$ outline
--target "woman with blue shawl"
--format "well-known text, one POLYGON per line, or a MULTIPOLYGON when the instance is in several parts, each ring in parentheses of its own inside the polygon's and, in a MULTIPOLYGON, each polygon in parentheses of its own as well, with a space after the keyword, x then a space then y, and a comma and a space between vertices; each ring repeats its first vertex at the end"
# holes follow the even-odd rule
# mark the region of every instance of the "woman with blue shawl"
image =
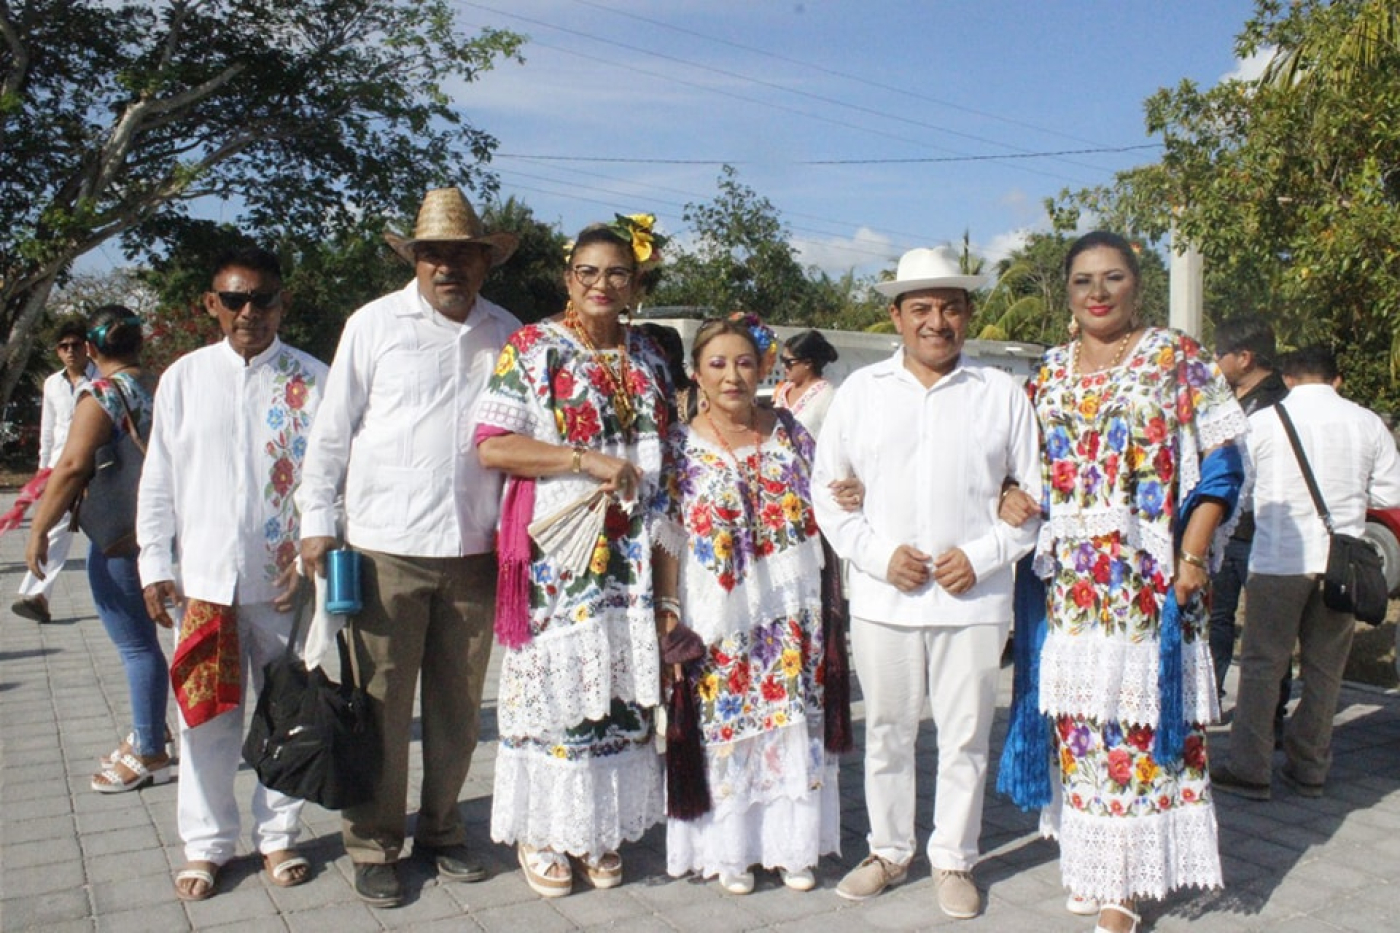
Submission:
POLYGON ((1060 839, 1063 882, 1071 893, 1067 907, 1074 913, 1098 916, 1096 931, 1130 933, 1138 928, 1138 900, 1159 899, 1180 886, 1221 886, 1217 831, 1206 758, 1204 724, 1218 717, 1204 596, 1212 561, 1228 534, 1244 472, 1234 442, 1246 434, 1247 421, 1211 357, 1191 337, 1139 323, 1140 269, 1134 248, 1115 233, 1094 232, 1073 243, 1065 262, 1069 300, 1079 331, 1077 339, 1049 351, 1029 386, 1043 437, 1044 521, 1031 572, 1018 574, 1017 675, 1012 720, 997 786, 1024 808, 1042 808, 1042 833, 1060 839))

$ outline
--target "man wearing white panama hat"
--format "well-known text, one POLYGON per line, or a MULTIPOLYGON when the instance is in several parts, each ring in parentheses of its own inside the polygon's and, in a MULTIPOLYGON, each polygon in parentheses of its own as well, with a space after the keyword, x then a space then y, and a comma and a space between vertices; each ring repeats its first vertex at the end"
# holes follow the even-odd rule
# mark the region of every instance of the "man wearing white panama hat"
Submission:
POLYGON ((518 243, 513 233, 488 233, 458 188, 428 191, 410 239, 386 233, 386 241, 416 269, 414 281, 356 311, 347 322, 327 381, 325 397, 313 430, 296 499, 302 513, 302 561, 320 574, 326 552, 336 545, 336 500, 344 495, 345 542, 362 554, 363 608, 353 624, 353 642, 379 727, 382 753, 373 799, 343 812, 343 838, 355 865, 355 891, 360 898, 376 906, 397 906, 404 898, 397 863, 404 843, 408 756, 415 688, 420 678, 424 771, 414 849, 433 858, 440 876, 473 882, 486 876, 479 861, 468 855, 458 799, 478 736, 480 700, 491 647, 496 578, 495 537, 502 481, 500 475, 481 466, 472 444, 476 405, 508 337, 520 324, 514 316, 477 294, 489 270, 509 258, 518 243))
POLYGON ((1041 482, 1035 417, 1021 386, 1008 374, 964 361, 962 349, 972 311, 971 294, 986 278, 961 272, 951 248, 911 249, 898 263, 896 279, 875 287, 891 299, 890 316, 903 341, 892 358, 857 370, 839 387, 818 442, 813 487, 818 522, 839 555, 850 561, 851 640, 865 704, 866 737, 865 776, 870 855, 840 882, 838 895, 862 901, 905 879, 915 851, 915 741, 926 696, 939 734, 933 829, 927 848, 941 909, 952 918, 976 917, 983 905, 970 872, 977 859, 999 661, 1012 615, 1012 566, 1035 542, 1035 522, 1016 529, 998 520, 997 507, 1004 480, 1013 479, 1038 501, 1041 482), (865 494, 861 508, 848 512, 834 500, 830 481, 852 475, 864 482, 865 494))

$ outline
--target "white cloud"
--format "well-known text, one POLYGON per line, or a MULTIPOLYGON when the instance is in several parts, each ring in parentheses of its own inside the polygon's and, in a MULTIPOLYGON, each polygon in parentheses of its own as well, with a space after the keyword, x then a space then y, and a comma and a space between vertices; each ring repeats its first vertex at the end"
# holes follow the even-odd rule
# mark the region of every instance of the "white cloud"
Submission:
POLYGON ((1277 52, 1277 47, 1269 46, 1260 49, 1245 59, 1237 59, 1234 68, 1221 76, 1221 82, 1235 80, 1248 82, 1256 80, 1263 74, 1264 70, 1277 52))
POLYGON ((1015 250, 1025 245, 1029 236, 1034 230, 1030 227, 1023 227, 997 234, 984 245, 975 246, 975 251, 986 259, 989 267, 994 265, 1015 250))
POLYGON ((850 238, 832 237, 828 238, 806 237, 793 237, 791 241, 801 263, 806 266, 814 266, 833 276, 840 276, 853 269, 860 270, 884 266, 897 260, 897 252, 890 237, 862 226, 850 238))

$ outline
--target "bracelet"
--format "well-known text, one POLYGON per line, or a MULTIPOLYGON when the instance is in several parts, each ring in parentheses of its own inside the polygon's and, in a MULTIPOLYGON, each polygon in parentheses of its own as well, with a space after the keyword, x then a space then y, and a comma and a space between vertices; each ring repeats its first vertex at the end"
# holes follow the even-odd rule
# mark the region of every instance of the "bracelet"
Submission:
POLYGON ((678 599, 673 597, 656 597, 654 600, 656 613, 669 612, 679 618, 681 606, 678 599))
POLYGON ((578 445, 573 448, 573 453, 571 467, 571 473, 578 474, 582 472, 582 458, 587 449, 584 445, 578 445))
POLYGON ((1202 557, 1189 552, 1183 549, 1179 555, 1182 561, 1200 568, 1204 570, 1208 570, 1208 565, 1202 557))

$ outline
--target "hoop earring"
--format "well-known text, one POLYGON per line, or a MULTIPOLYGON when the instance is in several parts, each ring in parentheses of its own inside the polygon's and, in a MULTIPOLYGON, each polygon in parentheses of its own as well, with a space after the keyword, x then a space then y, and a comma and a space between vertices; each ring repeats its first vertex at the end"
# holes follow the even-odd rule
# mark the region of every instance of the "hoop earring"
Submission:
POLYGON ((707 395, 702 388, 699 392, 698 409, 703 412, 708 411, 710 403, 707 395))

